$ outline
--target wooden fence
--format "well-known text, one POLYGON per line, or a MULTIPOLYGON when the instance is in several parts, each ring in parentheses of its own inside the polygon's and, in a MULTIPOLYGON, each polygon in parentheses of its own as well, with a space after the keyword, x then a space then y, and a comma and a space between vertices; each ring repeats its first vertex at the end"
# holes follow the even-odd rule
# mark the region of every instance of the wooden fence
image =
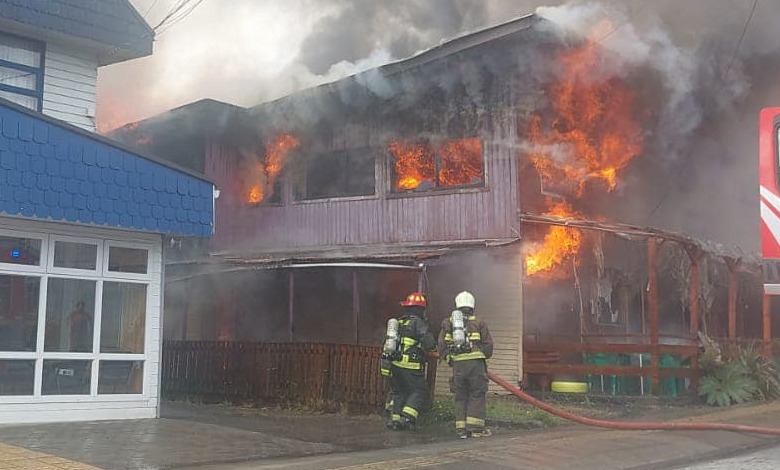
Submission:
MULTIPOLYGON (((301 404, 313 407, 334 403, 357 409, 375 409, 384 405, 387 395, 387 382, 379 372, 380 347, 318 343, 264 343, 185 341, 163 341, 162 391, 165 398, 185 397, 301 404)), ((429 383, 435 378, 435 362, 429 365, 429 383)))

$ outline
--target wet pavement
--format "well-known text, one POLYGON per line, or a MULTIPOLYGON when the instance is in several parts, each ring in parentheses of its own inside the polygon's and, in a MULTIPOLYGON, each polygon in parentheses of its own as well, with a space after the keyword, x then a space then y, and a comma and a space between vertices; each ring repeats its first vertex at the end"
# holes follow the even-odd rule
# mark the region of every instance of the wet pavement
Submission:
MULTIPOLYGON (((631 468, 677 468, 697 462, 731 456, 780 443, 776 438, 721 432, 654 432, 612 431, 568 425, 549 430, 528 431, 494 425, 495 436, 487 439, 455 440, 450 423, 427 423, 417 432, 393 432, 385 429, 382 417, 313 413, 216 405, 197 405, 178 402, 164 404, 163 419, 8 426, 0 427, 0 469, 62 469, 153 470, 171 468, 198 470, 280 468, 307 470, 341 468, 391 469, 423 467, 446 470, 474 468, 597 468, 601 470, 631 468), (5 465, 4 457, 19 459, 13 464, 5 465)), ((780 402, 701 413, 698 409, 691 410, 697 417, 666 416, 673 419, 741 422, 771 426, 780 421, 780 402)), ((656 416, 683 414, 683 410, 657 410, 656 416)))
POLYGON ((223 464, 286 457, 296 457, 447 441, 455 438, 448 425, 428 425, 416 433, 398 433, 387 430, 380 416, 347 416, 339 414, 318 414, 289 412, 272 409, 247 408, 218 405, 196 405, 183 402, 164 403, 162 419, 0 426, 0 442, 61 458, 74 460, 108 470, 151 470, 210 464, 223 464))

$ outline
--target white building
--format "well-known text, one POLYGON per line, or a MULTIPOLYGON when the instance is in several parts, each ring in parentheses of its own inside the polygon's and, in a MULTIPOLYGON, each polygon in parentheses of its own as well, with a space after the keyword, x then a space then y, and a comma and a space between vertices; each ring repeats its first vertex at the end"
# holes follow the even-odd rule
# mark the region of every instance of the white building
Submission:
POLYGON ((158 415, 163 263, 163 242, 166 236, 210 236, 213 230, 214 185, 200 175, 128 149, 94 133, 96 67, 151 54, 153 32, 126 0, 70 0, 48 1, 0 0, 0 423, 135 418, 154 417, 158 415))

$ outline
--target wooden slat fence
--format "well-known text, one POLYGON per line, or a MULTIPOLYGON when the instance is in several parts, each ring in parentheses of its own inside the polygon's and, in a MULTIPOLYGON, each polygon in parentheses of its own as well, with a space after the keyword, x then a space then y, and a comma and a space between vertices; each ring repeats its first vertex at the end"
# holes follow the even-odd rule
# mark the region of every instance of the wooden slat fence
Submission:
MULTIPOLYGON (((166 340, 163 344, 162 379, 163 396, 169 398, 187 397, 302 404, 312 406, 334 403, 356 408, 373 409, 383 406, 387 395, 387 382, 379 373, 380 347, 319 343, 281 343, 174 341, 166 340)), ((429 367, 429 375, 435 375, 435 367, 429 367)))

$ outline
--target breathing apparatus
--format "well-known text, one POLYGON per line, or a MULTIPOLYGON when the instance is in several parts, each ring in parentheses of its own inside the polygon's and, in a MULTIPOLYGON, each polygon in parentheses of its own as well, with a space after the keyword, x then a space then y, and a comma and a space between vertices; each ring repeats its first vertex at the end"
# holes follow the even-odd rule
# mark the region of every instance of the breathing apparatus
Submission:
POLYGON ((399 324, 398 320, 394 318, 390 318, 387 323, 387 327, 383 353, 383 355, 389 358, 398 354, 399 350, 399 324))
POLYGON ((451 311, 450 321, 452 328, 452 332, 453 344, 451 349, 453 353, 467 352, 471 351, 471 344, 467 341, 466 336, 465 320, 463 312, 458 309, 451 311))

